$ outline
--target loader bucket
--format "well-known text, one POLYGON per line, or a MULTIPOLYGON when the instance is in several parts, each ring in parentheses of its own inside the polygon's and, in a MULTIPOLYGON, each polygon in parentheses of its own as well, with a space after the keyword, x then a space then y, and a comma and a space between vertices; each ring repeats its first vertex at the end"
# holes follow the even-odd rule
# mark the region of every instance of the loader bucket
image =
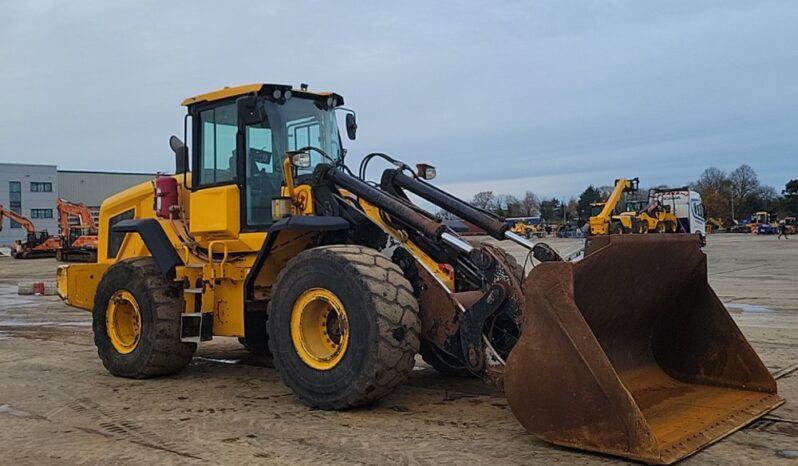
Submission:
POLYGON ((777 392, 776 383, 707 282, 706 258, 695 235, 624 235, 589 238, 584 260, 576 263, 548 262, 535 267, 524 282, 525 305, 521 338, 508 357, 504 378, 505 390, 511 410, 528 431, 554 444, 621 456, 653 464, 671 464, 720 439, 783 403, 777 392))

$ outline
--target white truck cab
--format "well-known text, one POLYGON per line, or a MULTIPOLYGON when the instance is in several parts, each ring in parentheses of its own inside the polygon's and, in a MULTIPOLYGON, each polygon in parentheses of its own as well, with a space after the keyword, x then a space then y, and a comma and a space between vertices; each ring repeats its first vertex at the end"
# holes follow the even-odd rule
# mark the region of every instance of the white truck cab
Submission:
POLYGON ((671 211, 675 214, 678 219, 678 232, 691 233, 698 233, 701 237, 702 244, 706 243, 706 210, 703 204, 699 193, 686 187, 678 188, 651 189, 649 196, 651 200, 655 199, 660 201, 663 206, 670 206, 671 211))

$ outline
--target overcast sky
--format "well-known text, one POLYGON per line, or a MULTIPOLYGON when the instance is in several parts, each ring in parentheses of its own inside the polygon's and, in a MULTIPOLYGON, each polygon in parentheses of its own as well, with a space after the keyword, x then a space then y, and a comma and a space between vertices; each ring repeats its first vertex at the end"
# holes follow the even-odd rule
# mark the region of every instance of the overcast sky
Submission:
POLYGON ((730 170, 746 162, 780 192, 788 178, 798 178, 798 1, 663 1, 437 2, 93 1, 3 0, 0 18, 0 161, 56 164, 63 169, 162 171, 174 169, 167 137, 182 133, 182 98, 224 86, 256 82, 310 83, 312 89, 336 90, 358 114, 359 139, 348 144, 352 166, 368 151, 383 151, 412 163, 426 161, 438 167, 439 183, 465 197, 483 189, 520 194, 528 188, 542 195, 577 196, 587 184, 606 185, 621 176, 640 176, 642 185, 683 184, 695 179, 708 165, 730 170))

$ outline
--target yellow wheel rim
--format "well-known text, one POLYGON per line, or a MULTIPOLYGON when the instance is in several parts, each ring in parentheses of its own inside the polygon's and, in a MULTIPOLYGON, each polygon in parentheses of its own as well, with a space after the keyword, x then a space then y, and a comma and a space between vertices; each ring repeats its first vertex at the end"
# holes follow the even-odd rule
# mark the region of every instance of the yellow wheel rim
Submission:
POLYGON ((141 316, 139 306, 134 296, 129 292, 125 290, 119 290, 112 295, 107 304, 106 317, 106 323, 107 333, 115 350, 122 354, 129 354, 135 350, 139 342, 141 334, 141 316))
POLYGON ((320 370, 329 370, 335 367, 343 358, 347 350, 349 338, 349 329, 346 311, 338 297, 330 291, 322 288, 315 288, 305 291, 296 301, 291 312, 291 336, 294 347, 300 358, 310 367, 320 370))

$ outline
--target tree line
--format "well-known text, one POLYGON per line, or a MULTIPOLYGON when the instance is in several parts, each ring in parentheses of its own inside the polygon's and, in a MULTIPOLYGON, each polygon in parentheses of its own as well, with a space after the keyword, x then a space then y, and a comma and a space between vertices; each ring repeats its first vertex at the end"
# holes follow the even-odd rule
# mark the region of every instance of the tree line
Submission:
POLYGON ((699 193, 710 217, 721 218, 730 225, 735 220, 739 220, 750 217, 754 212, 765 211, 775 215, 780 218, 798 215, 798 179, 792 179, 785 184, 784 188, 780 191, 770 186, 761 184, 754 169, 748 165, 744 164, 729 173, 715 167, 707 168, 695 182, 689 186, 699 193))
MULTIPOLYGON (((780 218, 798 215, 798 179, 789 180, 780 192, 772 187, 761 184, 755 171, 746 163, 728 173, 715 167, 707 168, 695 182, 690 183, 689 187, 699 193, 710 217, 720 218, 729 225, 732 221, 747 218, 757 211, 766 211, 780 218)), ((476 193, 471 200, 471 204, 481 209, 489 211, 505 218, 539 216, 552 223, 575 222, 581 225, 591 216, 591 203, 600 202, 606 199, 613 190, 613 186, 596 186, 590 185, 577 197, 570 197, 567 201, 551 197, 540 197, 528 189, 521 198, 511 194, 496 194, 492 191, 484 191, 476 193)), ((636 193, 626 194, 625 201, 648 199, 648 189, 641 189, 636 193)), ((662 185, 652 188, 662 188, 667 187, 662 185)))

